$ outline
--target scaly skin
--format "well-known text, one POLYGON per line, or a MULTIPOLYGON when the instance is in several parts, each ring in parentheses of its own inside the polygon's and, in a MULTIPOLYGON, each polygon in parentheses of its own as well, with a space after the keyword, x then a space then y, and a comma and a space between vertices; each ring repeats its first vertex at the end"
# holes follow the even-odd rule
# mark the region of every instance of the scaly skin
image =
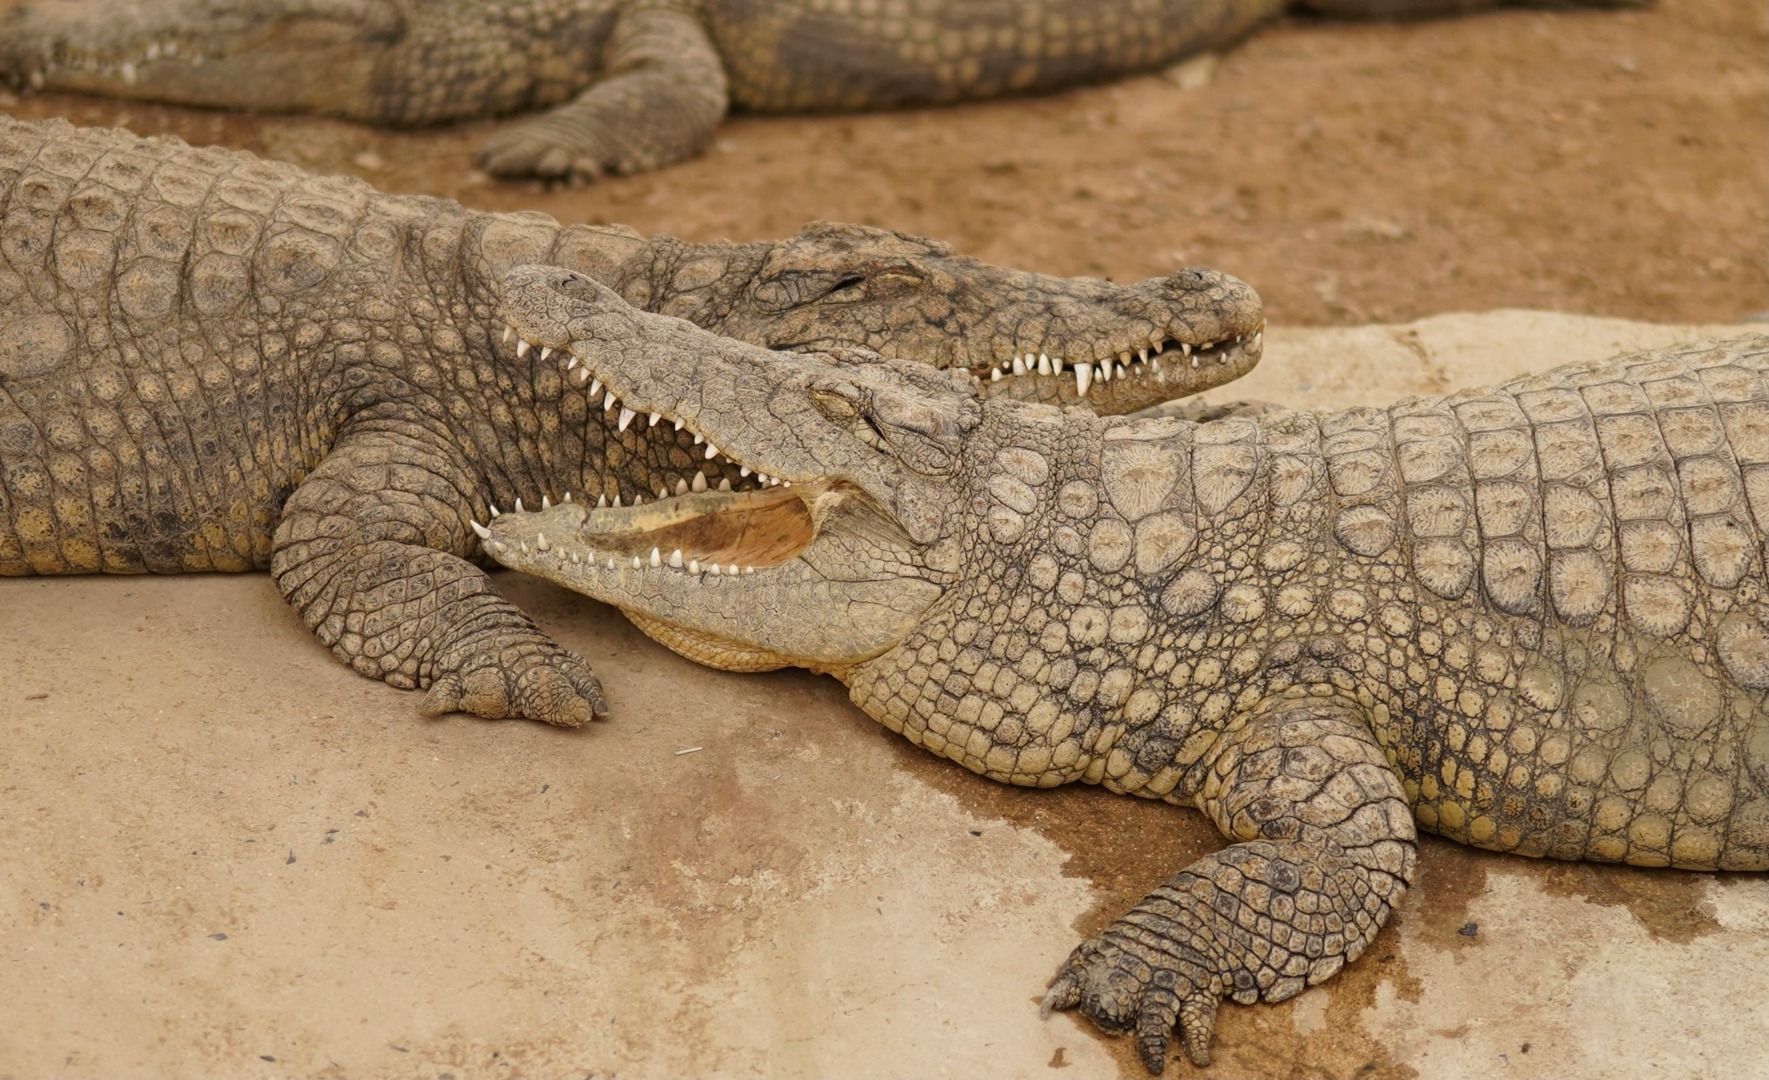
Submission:
POLYGON ((1182 870, 1060 966, 1044 1008, 1078 1008, 1108 1031, 1134 1031, 1149 1071, 1162 1072, 1173 1032, 1201 1066, 1219 999, 1280 1001, 1332 975, 1363 952, 1411 880, 1416 826, 1471 845, 1534 856, 1730 871, 1769 868, 1769 337, 1696 345, 1547 372, 1487 390, 1338 412, 1293 412, 1193 423, 1173 417, 1121 419, 977 396, 940 375, 867 355, 768 357, 678 322, 629 311, 579 275, 519 267, 506 290, 518 333, 577 355, 630 406, 680 418, 740 461, 791 483, 765 493, 697 493, 632 510, 565 508, 500 518, 485 541, 496 560, 620 606, 648 633, 688 656, 735 670, 797 665, 837 675, 863 710, 915 742, 998 781, 1043 787, 1078 781, 1203 809, 1233 843, 1182 870))
MULTIPOLYGON (((280 589, 324 643, 362 674, 429 691, 425 708, 579 724, 605 707, 589 668, 542 635, 469 560, 478 547, 470 523, 526 497, 575 492, 631 503, 675 487, 753 483, 686 433, 621 417, 585 372, 563 378, 554 361, 502 343, 497 284, 510 265, 545 257, 599 277, 631 300, 766 347, 850 341, 961 365, 1042 330, 1072 350, 1134 348, 1155 333, 1228 337, 1199 369, 1178 363, 1113 382, 1121 402, 1213 385, 1257 359, 1258 298, 1233 279, 1198 270, 1128 288, 999 270, 956 255, 942 245, 872 229, 820 224, 783 243, 696 245, 614 229, 562 227, 544 216, 476 214, 448 201, 381 195, 358 181, 319 177, 250 156, 56 123, 29 125, 0 119, 0 575, 271 569, 280 589)), ((1074 395, 1074 379, 1031 375, 981 384, 996 391, 1074 395)))
MULTIPOLYGON (((730 107, 761 111, 854 110, 943 103, 1036 92, 1143 71, 1235 41, 1294 5, 1333 15, 1398 18, 1470 12, 1518 0, 944 0, 503 0, 37 0, 0 15, 0 79, 24 85, 218 107, 333 114, 378 124, 419 125, 538 109, 551 111, 496 134, 478 157, 493 174, 587 178, 658 168, 699 152, 730 107)), ((1584 0, 1603 7, 1637 0, 1584 0)))

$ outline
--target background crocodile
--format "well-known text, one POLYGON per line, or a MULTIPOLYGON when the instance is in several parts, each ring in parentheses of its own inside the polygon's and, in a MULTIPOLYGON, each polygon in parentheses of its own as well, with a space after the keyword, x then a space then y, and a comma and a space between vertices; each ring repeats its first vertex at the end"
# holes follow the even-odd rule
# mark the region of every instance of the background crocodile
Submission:
POLYGON ((457 0, 37 0, 0 15, 0 77, 25 85, 211 106, 333 114, 378 124, 419 125, 552 107, 550 112, 502 131, 483 145, 478 162, 494 174, 589 177, 657 168, 699 152, 729 107, 767 111, 850 110, 942 103, 1040 91, 1142 71, 1234 41, 1294 6, 1332 15, 1398 17, 1461 13, 1501 6, 1509 0, 846 0, 513 0, 498 4, 457 0))
POLYGON ((787 491, 698 495, 620 511, 566 507, 500 518, 486 544, 499 561, 618 605, 647 633, 689 657, 734 670, 800 665, 839 676, 862 709, 911 740, 996 780, 1038 787, 1080 781, 1203 809, 1234 844, 1189 865, 1068 958, 1045 998, 1045 1010, 1077 1007, 1108 1031, 1135 1030, 1144 1064, 1160 1073, 1175 1028, 1193 1062, 1204 1065, 1219 999, 1282 1001, 1361 955, 1411 882, 1416 825, 1468 844, 1527 855, 1703 869, 1769 870, 1769 337, 1690 346, 1564 368, 1492 388, 1391 406, 1190 423, 1173 418, 1113 419, 1018 402, 981 400, 924 369, 864 356, 796 355, 782 362, 679 322, 632 312, 579 274, 525 266, 515 297, 550 297, 512 316, 523 336, 567 350, 633 406, 679 417, 741 461, 794 481, 787 491))
POLYGON ((573 493, 631 504, 670 490, 779 482, 739 468, 693 434, 621 410, 586 370, 561 374, 547 356, 500 340, 495 290, 506 267, 540 257, 564 262, 613 283, 631 300, 767 346, 853 342, 982 366, 950 376, 988 391, 1075 396, 1086 375, 1000 375, 998 347, 1050 370, 1049 353, 1098 357, 1114 376, 1091 397, 1125 401, 1233 377, 1258 357, 1258 299, 1239 281, 1201 270, 1127 287, 992 269, 931 242, 871 229, 822 224, 782 243, 693 245, 609 228, 565 227, 539 215, 483 215, 434 198, 382 196, 358 181, 309 176, 287 165, 120 132, 0 121, 0 575, 271 569, 281 590, 323 642, 359 671, 403 687, 429 687, 425 708, 580 723, 603 705, 587 666, 546 638, 471 565, 473 520, 527 497, 573 493), (1175 355, 1161 372, 1122 352, 1168 341, 1216 346, 1175 355), (955 350, 937 339, 950 332, 970 343, 955 350))

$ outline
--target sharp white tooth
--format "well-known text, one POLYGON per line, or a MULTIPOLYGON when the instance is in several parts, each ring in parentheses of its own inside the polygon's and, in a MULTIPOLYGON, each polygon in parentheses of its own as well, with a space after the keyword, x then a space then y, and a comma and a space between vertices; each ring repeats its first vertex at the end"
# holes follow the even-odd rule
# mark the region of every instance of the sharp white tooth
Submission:
POLYGON ((604 396, 604 410, 606 411, 612 408, 616 404, 617 399, 612 390, 607 390, 604 396))
POLYGON ((570 555, 571 561, 575 564, 581 564, 581 559, 579 555, 575 550, 570 555))
POLYGON ((689 559, 688 568, 689 573, 697 575, 701 573, 701 567, 697 560, 689 559))
POLYGON ((686 494, 689 489, 689 483, 684 479, 678 478, 676 486, 676 493, 679 495, 686 494))
POLYGON ((741 477, 747 477, 751 474, 752 470, 747 466, 740 465, 739 471, 741 477))
POLYGON ((642 495, 636 492, 632 500, 632 505, 635 507, 642 505, 643 499, 642 495))
POLYGON ((720 574, 720 564, 715 562, 708 565, 708 571, 711 575, 716 576, 720 574))
POLYGON ((732 488, 730 480, 727 478, 721 478, 719 485, 718 490, 722 492, 730 492, 732 488))
POLYGON ((1092 383, 1093 373, 1092 365, 1086 362, 1075 365, 1074 372, 1078 396, 1085 397, 1092 383))
POLYGON ((769 478, 766 474, 758 471, 755 475, 759 483, 765 486, 769 483, 769 478))
POLYGON ((658 497, 660 500, 668 498, 668 492, 666 487, 659 487, 658 497))
POLYGON ((1097 376, 1101 381, 1108 381, 1112 378, 1111 361, 1103 362, 1098 365, 1097 376))
POLYGON ((482 539, 489 539, 492 535, 490 530, 475 520, 470 520, 470 525, 475 533, 482 539))
POLYGON ((611 571, 615 569, 615 563, 613 557, 607 557, 605 564, 605 568, 611 571))
POLYGON ((701 445, 704 441, 704 437, 697 433, 693 437, 693 445, 701 445))
POLYGON ((679 418, 674 421, 674 430, 681 431, 685 424, 684 419, 679 418))
POLYGON ((1260 351, 1262 347, 1262 331, 1255 333, 1252 340, 1248 351, 1256 353, 1260 351))
POLYGON ((706 446, 705 459, 710 460, 717 456, 719 451, 715 444, 708 442, 706 446))
POLYGON ((659 422, 661 415, 659 412, 653 411, 648 414, 648 427, 653 427, 659 422))
POLYGON ((606 494, 605 493, 598 496, 597 507, 599 509, 607 507, 608 503, 606 494))
MULTIPOLYGON (((580 385, 591 380, 591 374, 588 367, 578 369, 577 375, 577 379, 580 385)), ((591 395, 593 398, 594 390, 591 390, 591 395)))
POLYGON ((707 482, 704 473, 697 471, 689 488, 695 492, 703 492, 707 490, 707 482))
POLYGON ((562 502, 566 503, 570 503, 573 501, 572 492, 566 491, 562 497, 562 502))
POLYGON ((620 495, 617 493, 614 497, 612 503, 612 508, 620 508, 622 504, 620 495))
POLYGON ((650 553, 649 560, 649 565, 654 568, 662 566, 661 556, 659 549, 654 546, 650 553))
MULTIPOLYGON (((593 379, 589 386, 588 393, 592 398, 602 391, 602 385, 598 377, 593 379)), ((586 367, 585 374, 588 374, 588 370, 586 367)))
POLYGON ((514 333, 513 325, 505 324, 500 342, 507 344, 514 333))
POLYGON ((1166 346, 1166 339, 1164 338, 1154 342, 1153 349, 1156 355, 1163 353, 1166 346))
POLYGON ((672 551, 668 561, 670 567, 677 569, 681 569, 684 564, 681 549, 677 548, 672 551))
POLYGON ((493 541, 491 546, 494 551, 499 554, 503 554, 507 553, 509 549, 507 544, 501 541, 493 541))
MULTIPOLYGON (((1141 361, 1147 362, 1149 358, 1149 351, 1147 347, 1143 347, 1138 350, 1138 356, 1141 361)), ((1119 358, 1124 362, 1128 362, 1128 355, 1119 358)))
POLYGON ((991 382, 997 382, 1001 380, 1003 376, 1001 371, 998 369, 992 369, 990 377, 991 382))
POLYGON ((1194 369, 1200 368, 1200 357, 1195 355, 1191 357, 1190 366, 1194 369))
POLYGON ((514 504, 516 513, 527 513, 522 503, 522 500, 518 497, 514 504))
POLYGON ((550 347, 543 346, 540 351, 539 358, 543 361, 547 360, 554 350, 550 347))
POLYGON ((752 574, 756 571, 754 566, 744 566, 743 572, 747 574, 752 574))
POLYGON ((635 411, 627 407, 622 407, 619 416, 617 430, 624 433, 636 415, 635 411))
POLYGON ((500 515, 500 512, 494 503, 489 506, 490 515, 493 519, 500 515))
POLYGON ((519 541, 520 550, 525 554, 529 553, 529 549, 525 541, 519 541))
POLYGON ((1023 358, 1017 354, 1012 361, 1012 371, 1014 375, 1023 375, 1026 371, 1026 367, 1023 358))
POLYGON ((1115 370, 1115 377, 1121 378, 1124 377, 1126 369, 1123 364, 1117 364, 1115 370))
POLYGON ((1048 355, 1041 353, 1038 358, 1037 370, 1039 374, 1048 375, 1052 374, 1051 364, 1048 355))
POLYGON ((579 361, 575 354, 573 354, 568 361, 566 369, 569 372, 576 369, 579 361))
POLYGON ((518 358, 525 357, 531 346, 527 340, 523 339, 519 339, 516 346, 516 354, 518 358))
POLYGON ((1189 343, 1181 342, 1181 348, 1184 356, 1189 357, 1192 355, 1192 347, 1189 343))
POLYGON ((1157 357, 1152 359, 1149 365, 1150 369, 1158 374, 1162 370, 1160 359, 1157 357))
POLYGON ((639 556, 635 555, 632 559, 632 566, 634 569, 638 569, 642 567, 642 562, 639 556))
POLYGON ((550 509, 551 505, 550 499, 547 495, 543 494, 542 499, 542 510, 550 509))
POLYGON ((537 549, 542 552, 547 552, 551 550, 551 546, 544 534, 537 532, 537 549))

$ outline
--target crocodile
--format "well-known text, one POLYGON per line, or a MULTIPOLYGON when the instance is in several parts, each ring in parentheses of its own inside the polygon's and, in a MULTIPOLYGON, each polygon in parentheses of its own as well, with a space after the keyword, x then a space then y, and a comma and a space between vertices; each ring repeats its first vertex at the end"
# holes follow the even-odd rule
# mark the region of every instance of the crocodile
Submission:
POLYGON ((1186 866, 1063 961, 1043 1000, 1044 1013, 1076 1007, 1106 1032, 1130 1032, 1150 1073, 1164 1071, 1172 1038, 1202 1067, 1220 1000, 1279 1002, 1329 978, 1364 951, 1412 882, 1418 828, 1483 848, 1532 856, 1712 870, 1769 870, 1769 336, 1696 344, 1552 370, 1498 386, 1376 408, 1281 412, 1196 423, 1173 417, 1116 417, 979 395, 947 374, 852 350, 774 357, 670 319, 633 311, 581 275, 537 265, 511 271, 510 316, 519 333, 591 368, 629 408, 658 411, 717 442, 736 460, 792 482, 763 492, 693 494, 636 508, 558 507, 498 518, 484 544, 498 562, 617 606, 650 636, 691 659, 735 671, 797 666, 837 676, 863 711, 912 742, 999 782, 1045 788, 1078 781, 1203 810, 1231 844, 1186 866))
POLYGON ((309 175, 282 163, 118 131, 0 120, 0 575, 266 570, 322 642, 360 673, 428 693, 423 708, 579 724, 606 707, 589 667, 546 637, 472 563, 475 524, 520 497, 582 495, 632 505, 675 489, 767 485, 691 433, 625 412, 587 371, 558 372, 547 351, 508 341, 496 307, 503 272, 545 258, 605 280, 633 304, 689 318, 710 331, 772 349, 861 345, 909 354, 986 393, 1085 400, 1104 408, 1129 408, 1233 378, 1256 362, 1262 343, 1257 295, 1230 277, 1199 269, 1127 286, 999 269, 959 255, 943 244, 876 229, 820 223, 783 242, 694 244, 620 229, 561 225, 540 214, 478 214, 450 201, 378 193, 361 181, 309 175))
MULTIPOLYGON (((1041 92, 1155 68, 1235 41, 1294 7, 1331 15, 1396 18, 1470 12, 1528 0, 503 0, 35 0, 0 14, 0 79, 19 85, 225 108, 322 113, 380 125, 415 126, 546 109, 492 135, 477 153, 478 164, 494 175, 586 179, 655 169, 699 153, 731 107, 762 112, 841 111, 928 105, 1041 92)), ((1603 6, 1635 6, 1645 0, 1569 0, 1603 6)))

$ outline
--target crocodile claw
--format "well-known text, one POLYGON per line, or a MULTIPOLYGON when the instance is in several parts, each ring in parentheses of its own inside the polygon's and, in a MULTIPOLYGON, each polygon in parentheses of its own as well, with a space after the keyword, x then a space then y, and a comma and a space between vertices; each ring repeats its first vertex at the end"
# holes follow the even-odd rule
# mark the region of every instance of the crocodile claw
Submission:
POLYGON ((1209 1042, 1220 998, 1213 990, 1193 985, 1193 979, 1176 969, 1141 962, 1096 939, 1082 944, 1067 959, 1041 1002, 1040 1015, 1047 1019, 1052 1012, 1078 1007, 1080 1011, 1104 1031, 1115 1033, 1134 1031, 1140 1060, 1151 1075, 1158 1076, 1165 1071, 1170 1041, 1176 1031, 1190 1061, 1199 1068, 1210 1064, 1209 1042))
POLYGON ((506 666, 495 663, 479 664, 467 671, 442 673, 431 685, 420 710, 425 716, 434 716, 460 711, 491 719, 525 718, 565 727, 580 727, 609 713, 599 682, 581 658, 555 646, 551 653, 525 655, 506 666))

